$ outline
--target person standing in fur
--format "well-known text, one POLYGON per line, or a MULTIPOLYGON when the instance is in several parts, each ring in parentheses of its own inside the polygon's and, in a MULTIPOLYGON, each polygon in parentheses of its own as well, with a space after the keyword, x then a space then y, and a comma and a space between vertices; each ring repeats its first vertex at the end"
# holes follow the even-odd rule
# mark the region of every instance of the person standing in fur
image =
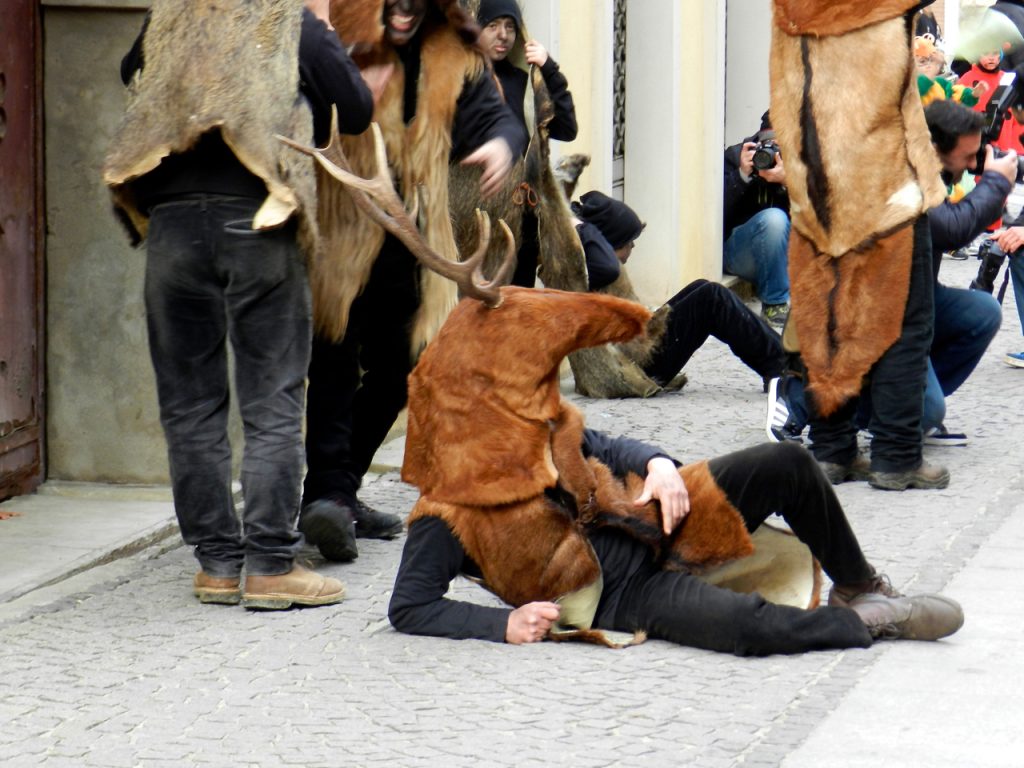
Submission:
MULTIPOLYGON (((575 140, 578 130, 573 100, 565 77, 544 46, 536 40, 526 38, 521 12, 517 0, 481 0, 476 19, 481 27, 480 44, 490 61, 506 102, 518 119, 524 131, 531 131, 525 114, 533 112, 533 94, 528 73, 530 65, 538 67, 552 104, 552 117, 547 124, 548 138, 565 142, 575 140)), ((522 197, 523 213, 520 244, 517 256, 517 265, 511 281, 515 286, 534 287, 536 280, 539 254, 538 223, 532 206, 538 203, 528 187, 519 189, 516 194, 522 197)))
POLYGON ((774 22, 771 53, 771 116, 786 163, 792 222, 789 256, 793 310, 783 338, 788 351, 800 350, 807 369, 812 403, 811 436, 814 454, 833 482, 862 478, 881 489, 945 488, 950 479, 946 469, 923 462, 921 421, 927 357, 932 337, 933 309, 930 238, 925 212, 945 199, 939 165, 917 96, 911 17, 925 3, 903 0, 841 5, 821 0, 774 0, 774 22), (858 454, 854 414, 863 387, 871 393, 870 429, 872 436, 870 464, 858 454), (849 69, 852 59, 871 62, 871 76, 849 69))
MULTIPOLYGON (((356 537, 393 538, 403 531, 400 517, 374 510, 358 500, 357 493, 374 456, 407 400, 406 378, 417 355, 456 303, 455 284, 433 272, 421 270, 410 250, 359 211, 348 191, 321 172, 319 208, 325 248, 312 270, 315 331, 309 373, 306 450, 307 466, 299 528, 329 561, 347 562, 358 556, 356 537)), ((447 193, 450 162, 480 167, 480 194, 487 198, 505 183, 514 159, 524 152, 527 139, 503 101, 475 42, 480 29, 456 0, 334 0, 330 16, 344 45, 353 47, 354 60, 363 70, 386 67, 391 73, 376 102, 373 118, 382 130, 392 177, 409 210, 417 210, 421 233, 430 247, 444 258, 457 260, 447 193)), ((355 173, 367 177, 376 171, 371 131, 355 136, 337 138, 355 173)))
POLYGON ((150 348, 168 451, 175 508, 184 541, 192 546, 201 568, 193 583, 199 601, 268 609, 332 604, 344 598, 344 585, 294 564, 303 539, 295 528, 302 474, 301 419, 311 331, 311 310, 306 261, 314 259, 318 245, 314 173, 310 161, 286 149, 274 136, 279 133, 298 141, 327 141, 333 105, 342 117, 340 130, 359 132, 369 124, 373 99, 358 70, 328 27, 326 2, 317 2, 320 17, 294 0, 209 0, 201 3, 155 0, 139 37, 122 63, 122 77, 131 87, 128 107, 105 163, 104 178, 132 234, 147 241, 145 296, 150 348), (229 404, 227 342, 234 352, 237 392, 245 439, 241 476, 244 500, 241 528, 235 512, 231 488, 231 451, 227 431, 229 404))

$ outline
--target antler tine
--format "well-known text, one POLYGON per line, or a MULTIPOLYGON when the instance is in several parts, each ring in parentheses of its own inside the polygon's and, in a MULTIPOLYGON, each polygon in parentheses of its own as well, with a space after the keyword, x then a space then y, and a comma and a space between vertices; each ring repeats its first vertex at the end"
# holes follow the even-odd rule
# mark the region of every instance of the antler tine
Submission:
MULTIPOLYGON (((333 177, 351 189, 353 201, 369 217, 400 240, 425 267, 457 283, 463 295, 478 299, 491 309, 501 305, 500 288, 510 272, 508 255, 494 279, 488 281, 483 277, 481 265, 490 240, 489 219, 484 215, 485 226, 480 227, 480 237, 477 251, 466 261, 461 263, 449 261, 435 252, 426 242, 396 191, 389 175, 385 146, 378 123, 371 123, 377 169, 373 177, 365 179, 349 171, 350 164, 335 139, 337 131, 332 131, 332 140, 325 149, 308 147, 283 136, 276 137, 290 147, 310 156, 333 177), (328 154, 336 155, 338 162, 334 161, 328 154)), ((509 253, 514 257, 514 241, 507 225, 501 221, 509 244, 509 253)))

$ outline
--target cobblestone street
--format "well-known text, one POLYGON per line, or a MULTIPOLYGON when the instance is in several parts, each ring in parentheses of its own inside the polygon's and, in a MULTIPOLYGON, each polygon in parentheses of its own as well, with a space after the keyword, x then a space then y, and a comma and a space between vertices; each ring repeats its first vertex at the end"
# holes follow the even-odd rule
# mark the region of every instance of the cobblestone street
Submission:
MULTIPOLYGON (((1024 665, 1018 646, 1024 615, 1024 582, 1018 556, 1024 541, 1024 481, 1021 458, 1024 371, 1003 364, 1003 353, 1024 349, 1011 289, 1005 300, 1003 328, 973 376, 948 402, 947 427, 970 435, 969 447, 926 449, 926 459, 949 467, 953 479, 947 491, 881 492, 855 482, 837 489, 870 560, 903 591, 943 591, 965 604, 966 624, 960 632, 942 643, 879 643, 870 649, 748 660, 651 641, 620 651, 579 644, 514 646, 398 635, 386 621, 386 608, 403 542, 360 541, 360 558, 350 565, 312 564, 347 583, 348 597, 339 607, 253 614, 238 607, 200 605, 190 594, 195 561, 177 537, 67 581, 60 594, 29 595, 0 617, 0 765, 117 768, 124 766, 597 766, 1018 766, 1024 665)), ((572 396, 592 427, 657 443, 684 462, 736 450, 764 440, 764 399, 760 379, 712 339, 686 368, 690 381, 682 391, 648 400, 597 401, 572 396)), ((390 471, 369 481, 363 498, 374 506, 406 514, 416 494, 390 471)), ((943 283, 965 287, 977 269, 977 260, 943 262, 943 283)), ((452 588, 461 599, 495 600, 478 587, 460 579, 452 588)))

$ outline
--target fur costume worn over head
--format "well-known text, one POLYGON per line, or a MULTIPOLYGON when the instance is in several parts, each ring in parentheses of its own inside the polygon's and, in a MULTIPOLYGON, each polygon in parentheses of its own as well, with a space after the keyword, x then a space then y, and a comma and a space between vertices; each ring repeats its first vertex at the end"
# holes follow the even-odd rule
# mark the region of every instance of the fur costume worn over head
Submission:
POLYGON ((785 160, 793 228, 789 248, 793 321, 817 406, 827 416, 860 391, 864 375, 900 335, 908 290, 915 220, 944 199, 939 161, 933 149, 916 88, 912 26, 902 15, 917 3, 893 0, 877 3, 775 0, 775 21, 771 53, 771 117, 785 160), (851 61, 870 62, 868 73, 850 68, 851 61))
POLYGON ((490 310, 471 300, 462 301, 421 357, 409 380, 409 419, 402 479, 419 487, 421 494, 408 520, 431 514, 445 520, 483 573, 486 586, 514 606, 537 600, 555 600, 597 582, 601 568, 583 531, 589 526, 615 526, 656 548, 666 569, 698 570, 749 554, 754 549, 742 518, 713 479, 705 461, 681 469, 691 498, 691 513, 669 539, 662 535, 660 510, 655 502, 638 509, 633 504, 644 484, 636 474, 621 482, 603 463, 582 457, 583 419, 578 411, 560 397, 557 368, 565 355, 578 348, 625 340, 644 332, 651 314, 639 304, 604 295, 506 287, 500 307, 490 310), (557 486, 575 502, 568 506, 555 502, 545 491, 557 486))
MULTIPOLYGON (((407 125, 403 118, 405 74, 397 53, 383 35, 383 0, 333 0, 330 16, 344 45, 353 47, 352 57, 361 68, 376 64, 393 65, 395 70, 376 105, 373 118, 382 130, 391 173, 408 209, 418 211, 420 229, 428 245, 444 259, 458 260, 449 210, 448 173, 456 104, 465 83, 479 77, 486 67, 482 55, 464 39, 476 28, 455 1, 433 0, 418 34, 422 39, 416 115, 407 125)), ((385 236, 383 229, 358 210, 346 188, 318 168, 320 227, 324 237, 323 255, 311 267, 315 330, 330 339, 339 340, 344 336, 351 304, 365 287, 385 236)), ((417 353, 436 332, 457 300, 456 287, 451 281, 428 270, 420 270, 421 303, 412 328, 412 354, 417 353)), ((356 174, 366 177, 376 171, 372 131, 353 136, 336 137, 356 174)))
POLYGON ((299 220, 300 243, 308 255, 316 243, 315 180, 311 159, 286 149, 274 136, 280 134, 306 144, 312 141, 312 118, 308 105, 299 95, 298 54, 302 7, 296 0, 205 0, 201 3, 176 0, 154 0, 143 44, 145 65, 130 86, 127 110, 116 130, 103 169, 104 180, 111 188, 115 206, 124 211, 137 234, 145 238, 148 220, 133 201, 129 182, 155 169, 168 155, 189 151, 203 134, 218 127, 226 144, 245 167, 266 183, 268 194, 252 225, 257 229, 278 227, 295 214, 299 220))

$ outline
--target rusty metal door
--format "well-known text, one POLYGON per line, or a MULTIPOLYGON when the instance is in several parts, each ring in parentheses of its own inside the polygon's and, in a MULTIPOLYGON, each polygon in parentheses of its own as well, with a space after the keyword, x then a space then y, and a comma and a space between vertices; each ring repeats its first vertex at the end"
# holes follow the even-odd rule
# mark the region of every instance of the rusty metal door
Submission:
POLYGON ((42 480, 43 457, 42 384, 42 282, 41 229, 42 194, 40 152, 40 87, 38 3, 34 0, 3 0, 3 10, 0 14, 0 499, 30 491, 42 480))

